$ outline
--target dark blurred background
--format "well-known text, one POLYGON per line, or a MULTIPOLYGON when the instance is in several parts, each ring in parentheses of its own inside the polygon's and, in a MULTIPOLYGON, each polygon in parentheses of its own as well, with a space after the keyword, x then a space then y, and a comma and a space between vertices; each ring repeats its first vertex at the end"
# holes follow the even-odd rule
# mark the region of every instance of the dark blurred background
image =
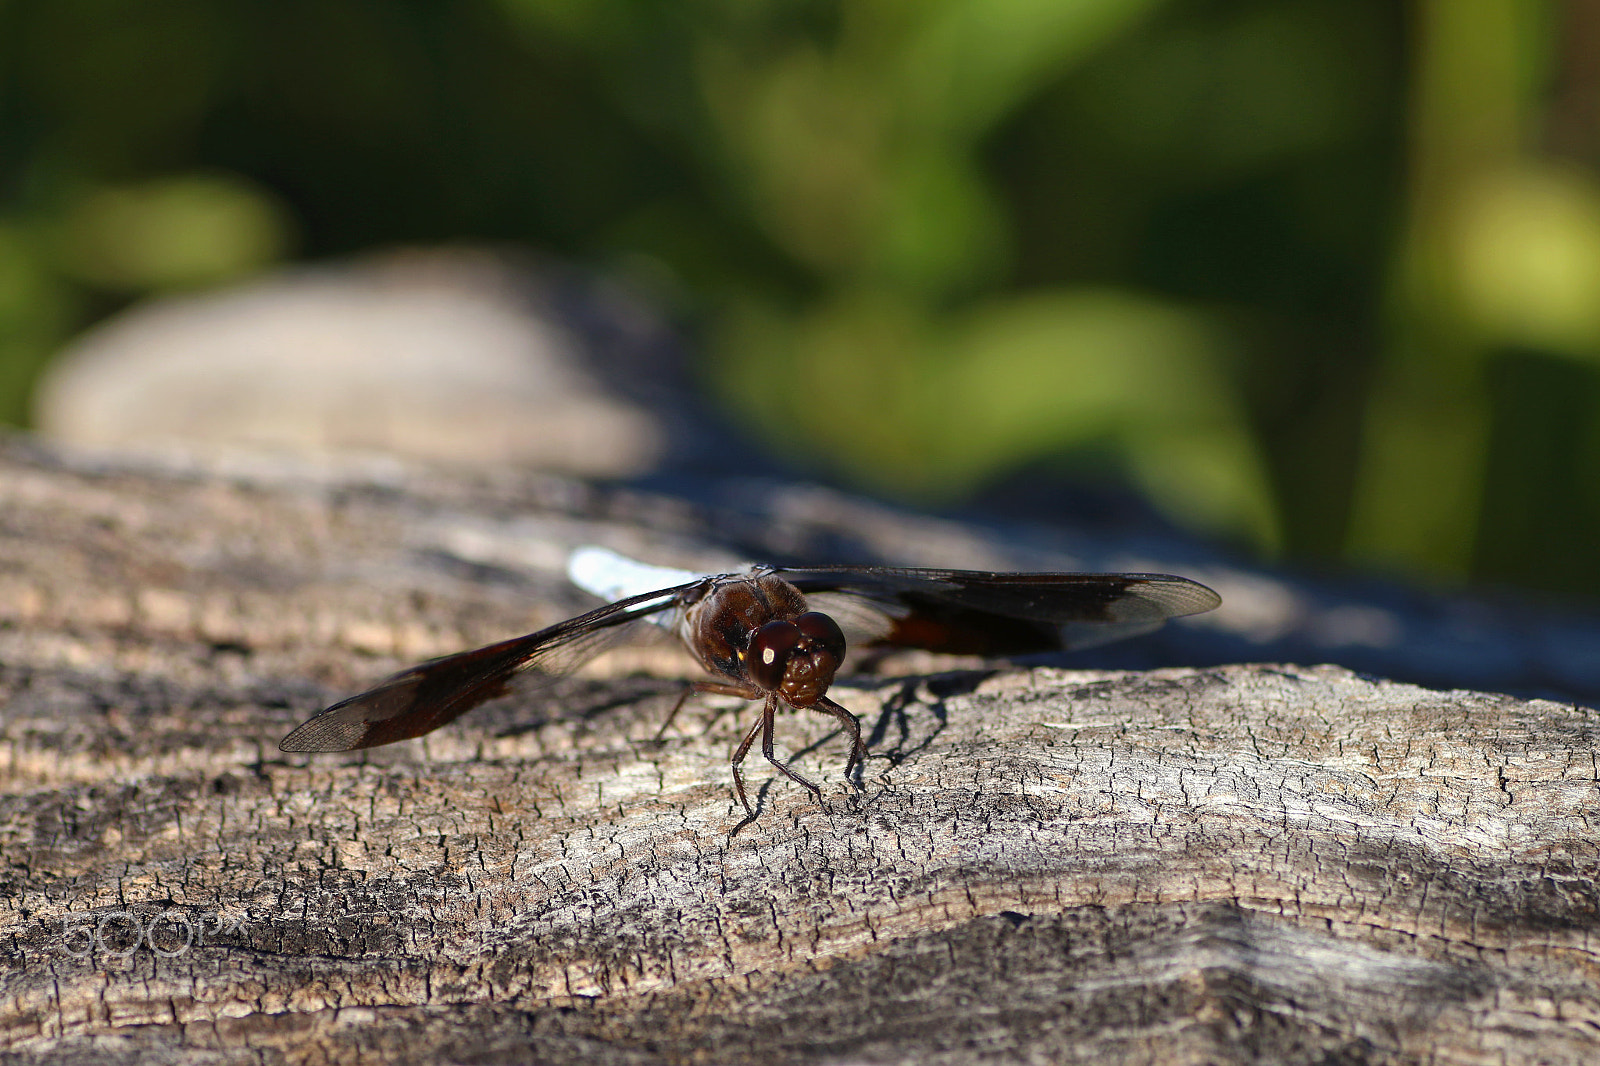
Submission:
POLYGON ((756 435, 816 473, 922 505, 952 506, 1024 470, 1133 487, 1174 521, 1266 556, 1518 585, 1577 598, 1600 589, 1600 0, 840 0, 0 0, 0 421, 28 425, 30 389, 53 352, 104 316, 158 295, 225 285, 284 264, 391 246, 488 241, 523 244, 645 291, 688 330, 702 387, 756 435))

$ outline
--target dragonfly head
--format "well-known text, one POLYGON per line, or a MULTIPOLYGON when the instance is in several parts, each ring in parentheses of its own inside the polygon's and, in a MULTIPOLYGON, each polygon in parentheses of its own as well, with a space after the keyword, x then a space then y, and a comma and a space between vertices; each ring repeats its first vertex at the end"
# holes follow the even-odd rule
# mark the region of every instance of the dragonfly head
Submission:
POLYGON ((784 701, 796 707, 809 707, 825 694, 845 655, 846 641, 837 624, 828 616, 819 612, 807 612, 791 620, 770 622, 760 627, 752 636, 745 663, 749 678, 765 690, 777 692, 784 701))

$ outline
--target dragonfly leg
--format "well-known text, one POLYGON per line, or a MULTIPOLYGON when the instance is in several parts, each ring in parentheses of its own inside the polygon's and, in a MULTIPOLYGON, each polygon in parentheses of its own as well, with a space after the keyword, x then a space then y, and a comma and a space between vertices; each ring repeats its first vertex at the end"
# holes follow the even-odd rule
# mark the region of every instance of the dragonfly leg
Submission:
POLYGON ((746 699, 762 699, 762 692, 752 686, 743 686, 733 683, 709 681, 700 681, 687 684, 655 735, 654 741, 660 742, 684 705, 691 695, 700 694, 712 694, 736 696, 746 699))
MULTIPOLYGON (((767 719, 764 714, 749 730, 733 753, 731 763, 736 796, 749 814, 753 816, 753 811, 747 799, 740 767, 756 737, 762 731, 767 719)), ((772 703, 772 697, 768 697, 768 703, 772 703)))
POLYGON ((762 739, 762 751, 767 760, 793 781, 809 790, 818 803, 826 807, 821 790, 818 786, 777 759, 774 752, 774 720, 779 698, 775 695, 769 695, 764 705, 760 722, 762 739))
POLYGON ((851 741, 851 751, 846 763, 845 776, 849 781, 853 769, 857 769, 863 764, 867 753, 862 739, 859 719, 852 713, 825 696, 819 698, 812 708, 835 717, 843 726, 851 741))

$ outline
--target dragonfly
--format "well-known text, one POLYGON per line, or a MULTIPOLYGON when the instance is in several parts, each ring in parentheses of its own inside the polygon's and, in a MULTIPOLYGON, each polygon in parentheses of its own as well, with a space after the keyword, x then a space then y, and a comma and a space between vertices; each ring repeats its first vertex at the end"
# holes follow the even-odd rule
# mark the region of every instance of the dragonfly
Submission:
POLYGON ((1139 573, 997 572, 860 565, 801 567, 754 565, 737 572, 705 574, 642 563, 592 545, 571 552, 567 570, 573 583, 607 601, 605 605, 537 632, 432 660, 394 674, 370 689, 326 708, 290 732, 279 744, 284 752, 334 752, 368 748, 423 736, 527 682, 536 686, 568 674, 601 652, 662 627, 675 634, 708 677, 688 685, 667 719, 668 723, 693 693, 734 696, 761 703, 760 714, 733 751, 731 761, 735 797, 753 818, 741 766, 758 737, 766 760, 823 804, 821 788, 776 757, 774 740, 776 714, 783 707, 820 712, 837 720, 851 746, 844 770, 847 782, 867 756, 858 718, 826 695, 851 646, 922 649, 934 652, 1004 657, 1081 648, 1153 630, 1169 619, 1211 611, 1222 603, 1213 589, 1181 576, 1139 573))

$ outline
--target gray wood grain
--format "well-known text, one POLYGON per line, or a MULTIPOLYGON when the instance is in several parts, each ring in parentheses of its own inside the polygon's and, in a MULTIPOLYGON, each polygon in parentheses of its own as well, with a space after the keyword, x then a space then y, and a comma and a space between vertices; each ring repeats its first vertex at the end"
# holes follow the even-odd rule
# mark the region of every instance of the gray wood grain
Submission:
MULTIPOLYGON (((1335 667, 1247 665, 1127 672, 922 661, 840 683, 832 694, 863 717, 873 754, 860 793, 840 780, 845 746, 820 715, 786 714, 778 746, 826 787, 827 810, 754 759, 760 817, 741 826, 726 761, 741 724, 736 701, 708 699, 656 744, 651 736, 678 689, 671 657, 649 652, 541 694, 484 708, 425 740, 348 756, 283 756, 276 739, 322 705, 415 660, 537 628, 589 604, 558 575, 565 548, 597 538, 671 563, 716 565, 717 519, 680 502, 528 475, 452 475, 381 466, 335 472, 256 461, 222 469, 95 464, 12 442, 0 452, 0 1050, 4 1062, 723 1062, 1580 1063, 1600 1058, 1600 891, 1596 891, 1600 716, 1581 706, 1384 682, 1335 667)), ((907 521, 907 555, 958 530, 907 521)))

